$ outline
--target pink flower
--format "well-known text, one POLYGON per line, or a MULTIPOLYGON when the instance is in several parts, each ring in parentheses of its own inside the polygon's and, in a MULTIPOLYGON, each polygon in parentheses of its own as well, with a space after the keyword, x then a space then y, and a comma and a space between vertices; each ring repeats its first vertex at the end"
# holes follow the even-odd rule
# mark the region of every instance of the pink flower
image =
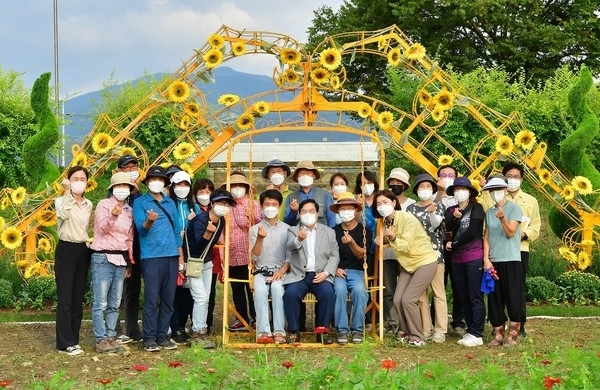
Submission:
POLYGON ((149 368, 145 365, 135 365, 131 367, 131 368, 136 371, 147 371, 148 369, 149 368))

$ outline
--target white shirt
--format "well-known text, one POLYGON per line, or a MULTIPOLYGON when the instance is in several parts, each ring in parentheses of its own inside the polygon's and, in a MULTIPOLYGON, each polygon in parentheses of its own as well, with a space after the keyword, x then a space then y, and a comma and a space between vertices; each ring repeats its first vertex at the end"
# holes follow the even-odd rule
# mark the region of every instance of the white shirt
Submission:
POLYGON ((316 270, 315 248, 317 232, 317 226, 315 225, 312 230, 306 228, 307 238, 306 237, 307 249, 307 261, 306 272, 315 272, 316 270))

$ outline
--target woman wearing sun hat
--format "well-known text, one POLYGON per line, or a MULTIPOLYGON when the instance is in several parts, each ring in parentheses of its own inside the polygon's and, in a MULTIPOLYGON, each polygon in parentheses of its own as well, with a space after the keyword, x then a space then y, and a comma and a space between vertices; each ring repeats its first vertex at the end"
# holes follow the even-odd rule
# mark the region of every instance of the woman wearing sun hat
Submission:
POLYGON ((468 177, 458 177, 446 190, 447 195, 454 197, 458 204, 450 207, 446 210, 445 216, 446 230, 452 232, 452 240, 446 242, 446 249, 451 255, 451 270, 454 283, 454 292, 460 303, 461 310, 464 314, 466 324, 468 329, 464 336, 457 342, 461 345, 469 347, 483 345, 483 335, 485 319, 485 305, 480 287, 483 274, 483 229, 485 217, 485 213, 481 204, 477 202, 478 191, 474 188, 468 177))
POLYGON ((489 192, 494 205, 486 211, 486 228, 484 236, 483 256, 484 270, 492 269, 497 275, 495 290, 488 295, 488 317, 493 328, 494 339, 488 345, 493 346, 513 346, 517 344, 521 323, 524 319, 522 271, 520 249, 520 225, 522 218, 522 211, 519 205, 506 199, 507 187, 506 179, 502 177, 491 177, 482 189, 489 192), (509 334, 504 341, 505 323, 510 318, 509 334))
MULTIPOLYGON (((249 272, 248 265, 250 257, 249 237, 248 235, 250 227, 260 222, 262 215, 262 210, 259 203, 248 196, 253 188, 243 173, 239 171, 233 171, 229 177, 230 191, 236 203, 231 209, 229 248, 229 277, 234 279, 245 280, 249 279, 249 272)), ((231 282, 232 296, 236 310, 243 319, 249 324, 254 322, 256 316, 252 292, 248 283, 238 282, 231 282)), ((229 331, 243 331, 248 329, 238 319, 229 327, 229 331)), ((225 190, 226 183, 220 187, 225 190)))
POLYGON ((133 259, 133 234, 134 230, 132 208, 127 202, 130 195, 138 186, 132 181, 128 172, 118 172, 112 175, 109 188, 110 197, 99 201, 95 211, 94 226, 94 240, 90 246, 92 252, 91 259, 91 269, 93 294, 92 317, 93 329, 96 340, 96 350, 101 353, 121 350, 122 348, 116 341, 116 326, 123 287, 124 278, 130 276, 133 259))

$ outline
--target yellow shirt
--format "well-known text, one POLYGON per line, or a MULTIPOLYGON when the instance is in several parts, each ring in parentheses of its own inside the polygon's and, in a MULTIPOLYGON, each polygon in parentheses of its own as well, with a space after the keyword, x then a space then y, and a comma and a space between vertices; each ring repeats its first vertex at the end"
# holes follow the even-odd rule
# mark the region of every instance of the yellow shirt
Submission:
POLYGON ((393 229, 396 235, 396 240, 388 242, 391 248, 392 248, 401 266, 409 273, 415 272, 420 267, 428 264, 437 262, 437 254, 433 249, 431 241, 419 220, 411 214, 401 210, 395 211, 393 229))
MULTIPOLYGON (((508 192, 507 199, 517 203, 521 208, 524 218, 521 224, 521 231, 527 235, 527 240, 521 240, 520 251, 529 252, 530 243, 534 241, 539 237, 541 225, 541 221, 538 202, 536 198, 526 193, 525 194, 520 188, 514 196, 509 193, 508 192)), ((488 191, 484 191, 479 200, 485 210, 492 206, 492 201, 488 191)))
POLYGON ((89 199, 84 198, 82 203, 78 203, 69 192, 62 196, 55 199, 55 208, 58 220, 57 229, 58 238, 63 241, 75 243, 81 243, 89 241, 88 230, 93 207, 92 203, 89 199))

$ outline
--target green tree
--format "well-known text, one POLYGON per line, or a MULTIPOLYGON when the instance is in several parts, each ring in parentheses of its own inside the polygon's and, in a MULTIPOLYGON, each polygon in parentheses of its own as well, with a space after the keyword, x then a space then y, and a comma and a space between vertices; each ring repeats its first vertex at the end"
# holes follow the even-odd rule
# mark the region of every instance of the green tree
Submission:
POLYGON ((24 163, 21 157, 23 144, 35 131, 35 117, 30 105, 30 90, 25 87, 18 72, 4 69, 0 65, 0 187, 14 187, 25 185, 28 180, 24 163))
MULTIPOLYGON (((533 85, 553 75, 554 71, 564 65, 576 70, 585 62, 594 73, 600 71, 600 8, 596 0, 410 0, 399 1, 378 0, 347 0, 336 13, 326 6, 314 12, 313 26, 309 30, 309 44, 315 45, 326 36, 342 32, 362 30, 368 31, 380 29, 395 24, 414 41, 422 43, 433 57, 437 58, 442 66, 452 65, 457 72, 469 72, 480 66, 487 68, 500 66, 516 77, 522 73, 528 85, 533 85)), ((349 75, 363 77, 350 77, 357 90, 362 87, 368 94, 375 95, 387 86, 383 77, 386 64, 385 60, 357 58, 352 64, 346 64, 349 75)))

